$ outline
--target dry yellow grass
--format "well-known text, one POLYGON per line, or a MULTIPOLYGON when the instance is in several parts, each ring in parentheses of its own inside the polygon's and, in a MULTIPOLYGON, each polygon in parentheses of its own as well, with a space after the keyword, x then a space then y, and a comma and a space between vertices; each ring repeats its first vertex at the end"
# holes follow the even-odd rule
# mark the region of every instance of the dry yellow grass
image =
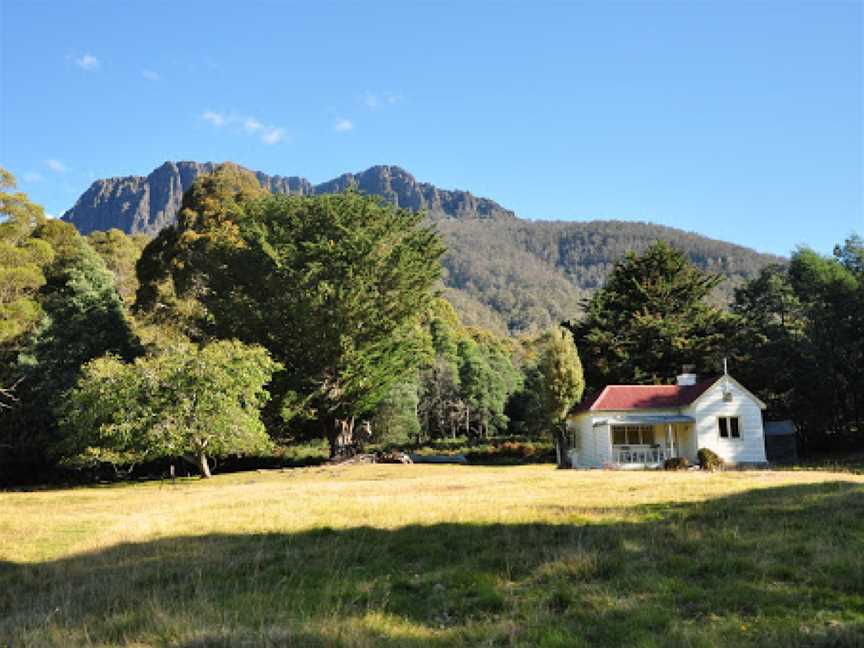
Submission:
POLYGON ((0 494, 0 635, 19 645, 345 645, 616 645, 625 630, 641 645, 712 645, 822 641, 857 642, 864 612, 845 608, 864 602, 864 571, 850 564, 864 549, 864 476, 821 472, 754 472, 696 473, 558 471, 547 465, 500 467, 363 465, 217 475, 214 479, 0 494), (811 602, 795 611, 778 608, 786 598, 807 594, 811 602), (700 577, 716 598, 700 605, 700 577), (838 598, 823 592, 832 578, 838 578, 838 598), (741 590, 753 578, 759 591, 741 590), (849 511, 859 520, 850 527, 849 511), (845 528, 839 542, 829 541, 845 528))

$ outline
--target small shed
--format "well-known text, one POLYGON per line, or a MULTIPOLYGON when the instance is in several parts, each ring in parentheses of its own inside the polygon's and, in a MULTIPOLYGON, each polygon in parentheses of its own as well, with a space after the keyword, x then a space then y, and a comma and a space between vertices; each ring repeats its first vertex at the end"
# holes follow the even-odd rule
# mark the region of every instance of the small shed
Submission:
POLYGON ((764 426, 766 455, 769 462, 784 464, 797 463, 798 459, 796 431, 793 422, 789 420, 766 422, 764 426))

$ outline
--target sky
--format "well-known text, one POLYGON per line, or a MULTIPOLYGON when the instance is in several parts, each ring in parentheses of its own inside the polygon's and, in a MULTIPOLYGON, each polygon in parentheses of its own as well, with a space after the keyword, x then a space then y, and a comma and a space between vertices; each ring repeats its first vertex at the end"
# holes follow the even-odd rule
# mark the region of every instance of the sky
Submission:
POLYGON ((21 189, 55 216, 64 213, 96 178, 147 174, 166 160, 231 161, 271 174, 303 176, 316 183, 377 164, 401 165, 419 180, 492 198, 524 218, 567 220, 618 219, 661 223, 785 256, 801 244, 827 254, 853 231, 864 232, 864 2, 704 2, 305 2, 109 2, 0 0, 0 164, 16 175, 21 189))

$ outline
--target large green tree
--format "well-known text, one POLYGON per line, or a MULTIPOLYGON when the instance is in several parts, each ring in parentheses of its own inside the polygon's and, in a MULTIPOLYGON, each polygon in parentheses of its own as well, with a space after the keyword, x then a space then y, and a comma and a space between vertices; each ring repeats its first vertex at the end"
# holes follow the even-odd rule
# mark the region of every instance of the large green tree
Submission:
POLYGON ((190 328, 203 338, 233 338, 264 345, 284 367, 273 383, 285 419, 316 419, 336 454, 350 438, 354 418, 370 414, 393 386, 417 366, 420 349, 415 326, 430 299, 432 288, 440 273, 439 258, 444 249, 433 229, 421 225, 422 216, 352 192, 317 197, 275 196, 263 193, 253 176, 229 165, 195 183, 185 197, 177 225, 148 245, 139 264, 139 309, 150 312, 175 309, 179 301, 192 299, 199 310, 187 309, 190 328))
POLYGON ((245 345, 236 341, 219 341, 200 348, 194 345, 178 345, 128 364, 114 356, 106 356, 87 363, 76 386, 65 395, 62 423, 66 435, 56 449, 68 461, 74 464, 103 461, 127 463, 156 458, 180 456, 195 464, 204 479, 211 476, 208 457, 264 451, 270 447, 270 440, 260 417, 260 410, 270 397, 265 388, 278 366, 263 347, 245 345))
POLYGON ((683 364, 692 364, 701 372, 717 371, 726 347, 725 340, 729 324, 728 317, 708 299, 722 277, 702 272, 690 263, 683 253, 663 242, 657 242, 640 255, 630 253, 616 264, 605 285, 586 302, 584 318, 566 324, 573 333, 584 363, 587 382, 595 387, 610 383, 661 383, 676 375, 683 364))

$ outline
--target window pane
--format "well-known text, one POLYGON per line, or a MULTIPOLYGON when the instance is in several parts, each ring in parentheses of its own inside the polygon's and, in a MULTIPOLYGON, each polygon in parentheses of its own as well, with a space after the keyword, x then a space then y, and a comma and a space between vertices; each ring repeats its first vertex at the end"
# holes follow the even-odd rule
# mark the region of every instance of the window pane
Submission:
POLYGON ((648 445, 654 443, 654 430, 652 426, 643 426, 642 431, 642 443, 648 445))
POLYGON ((640 431, 638 427, 632 426, 627 428, 627 437, 629 445, 635 445, 641 443, 640 438, 640 431))
POLYGON ((736 417, 729 418, 731 430, 731 437, 736 438, 740 438, 739 425, 739 419, 736 417))
POLYGON ((729 420, 725 417, 720 417, 718 420, 720 437, 724 438, 728 438, 729 434, 727 425, 729 420))
POLYGON ((613 444, 618 445, 622 445, 626 444, 626 437, 624 428, 620 426, 613 426, 613 444))

